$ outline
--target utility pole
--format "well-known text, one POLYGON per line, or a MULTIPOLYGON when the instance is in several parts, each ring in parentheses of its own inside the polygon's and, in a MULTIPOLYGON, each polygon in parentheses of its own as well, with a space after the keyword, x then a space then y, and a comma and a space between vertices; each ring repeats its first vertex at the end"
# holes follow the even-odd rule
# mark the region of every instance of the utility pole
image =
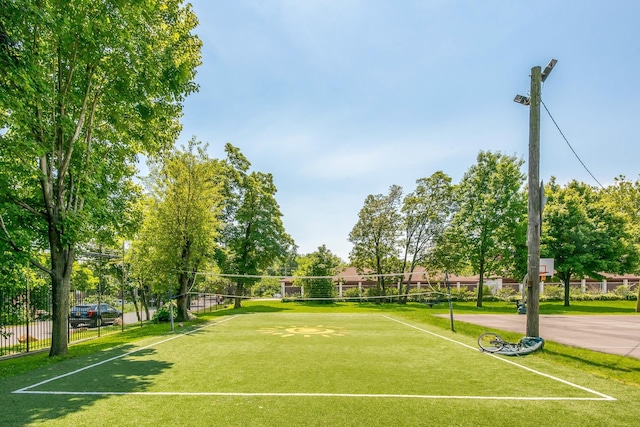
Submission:
POLYGON ((527 232, 528 262, 526 289, 527 306, 526 311, 527 316, 526 335, 532 337, 539 337, 539 299, 540 283, 539 279, 540 267, 540 243, 542 216, 542 194, 539 176, 540 162, 540 117, 541 85, 546 79, 557 62, 558 61, 552 58, 541 73, 541 66, 536 66, 531 69, 531 80, 530 97, 519 95, 515 97, 514 101, 530 107, 529 140, 528 185, 528 228, 527 232))
POLYGON ((539 274, 540 252, 541 212, 540 184, 539 175, 540 145, 540 108, 541 76, 541 66, 535 66, 531 70, 530 111, 529 136, 528 188, 528 228, 527 235, 528 253, 527 296, 527 314, 526 335, 530 337, 539 337, 539 274))

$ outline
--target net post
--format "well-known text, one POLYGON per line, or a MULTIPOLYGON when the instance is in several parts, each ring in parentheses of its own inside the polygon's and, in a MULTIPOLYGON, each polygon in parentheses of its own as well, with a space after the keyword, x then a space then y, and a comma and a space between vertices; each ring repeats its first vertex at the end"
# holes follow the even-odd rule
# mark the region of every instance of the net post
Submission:
POLYGON ((451 294, 451 286, 448 277, 448 271, 445 271, 445 282, 447 290, 447 294, 449 306, 450 321, 451 327, 451 332, 455 332, 454 324, 453 311, 452 301, 451 294))
POLYGON ((169 273, 169 303, 170 319, 171 331, 174 332, 174 321, 173 314, 172 293, 172 279, 171 270, 169 273))

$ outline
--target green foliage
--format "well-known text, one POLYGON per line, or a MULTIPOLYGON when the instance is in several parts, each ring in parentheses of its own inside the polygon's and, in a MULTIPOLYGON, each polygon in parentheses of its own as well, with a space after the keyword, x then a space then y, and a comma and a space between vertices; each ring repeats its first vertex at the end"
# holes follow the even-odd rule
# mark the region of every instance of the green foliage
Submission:
POLYGON ((72 265, 77 247, 93 239, 106 243, 112 242, 117 234, 130 234, 137 226, 136 200, 142 190, 133 182, 138 154, 153 156, 171 146, 180 132, 179 120, 184 97, 198 88, 194 81, 196 67, 200 62, 200 41, 193 33, 197 20, 191 9, 178 0, 144 2, 76 0, 62 2, 51 0, 15 0, 2 5, 2 39, 11 41, 2 47, 2 71, 0 75, 0 126, 2 133, 0 147, 0 212, 10 225, 3 230, 3 237, 15 252, 35 247, 49 252, 50 258, 44 263, 32 258, 32 263, 51 276, 56 300, 54 305, 51 355, 65 354, 67 350, 68 295, 72 265))
POLYGON ((637 293, 628 285, 621 285, 623 286, 618 286, 613 292, 621 298, 631 300, 635 300, 637 297, 637 293))
POLYGON ((173 311, 173 318, 176 319, 178 314, 177 305, 175 301, 171 301, 164 304, 156 310, 151 320, 156 323, 167 322, 171 321, 171 314, 170 309, 174 310, 173 311))
MULTIPOLYGON (((613 204, 609 202, 605 192, 574 180, 562 188, 552 179, 545 191, 548 200, 545 208, 541 246, 541 252, 543 256, 554 258, 557 275, 564 283, 569 283, 574 276, 600 278, 603 272, 614 273, 634 272, 637 268, 639 259, 638 247, 635 243, 636 237, 632 236, 627 217, 613 204)), ((570 290, 568 286, 564 290, 564 301, 567 306, 570 300, 570 290)))
POLYGON ((293 281, 295 286, 304 286, 305 292, 305 297, 314 298, 331 298, 335 296, 335 289, 333 277, 338 273, 338 269, 342 264, 341 260, 323 245, 313 253, 303 256, 298 257, 297 261, 298 267, 294 272, 294 276, 307 276, 315 278, 298 278, 293 281))
POLYGON ((187 147, 172 151, 151 164, 151 174, 150 181, 152 192, 148 202, 145 220, 139 238, 138 246, 145 247, 147 260, 141 262, 153 264, 155 270, 174 272, 174 279, 178 284, 178 320, 187 320, 187 304, 186 293, 193 285, 199 269, 212 264, 216 239, 221 229, 220 214, 221 206, 224 202, 222 193, 223 167, 219 161, 208 157, 206 150, 207 146, 197 141, 194 136, 189 142, 187 147))
POLYGON ((564 286, 560 285, 545 284, 543 292, 540 296, 540 301, 561 301, 563 297, 564 290, 564 286))
MULTIPOLYGON (((521 159, 501 154, 481 151, 478 155, 476 164, 470 167, 459 184, 454 188, 454 197, 457 208, 451 223, 437 247, 434 259, 442 268, 452 272, 459 272, 467 266, 471 266, 474 274, 480 274, 480 280, 483 284, 485 274, 492 273, 499 274, 521 268, 521 261, 526 240, 526 202, 523 192, 524 176, 520 170, 523 163, 521 159)), ((477 300, 478 306, 482 305, 484 287, 479 286, 477 300)))
POLYGON ((71 282, 72 288, 78 290, 83 291, 87 291, 96 289, 98 284, 99 278, 94 273, 93 269, 88 266, 87 264, 83 263, 74 262, 72 274, 71 278, 71 282))
MULTIPOLYGON (((402 267, 399 258, 398 244, 401 235, 402 219, 400 212, 402 188, 393 184, 389 189, 388 195, 368 195, 358 216, 358 220, 349 235, 349 240, 353 245, 350 257, 351 264, 357 268, 359 272, 371 271, 377 274, 381 274, 397 272, 402 267)), ((378 275, 377 281, 378 293, 384 294, 387 284, 392 283, 393 279, 378 275)))
MULTIPOLYGON (((251 165, 238 148, 226 143, 225 150, 227 157, 223 168, 225 176, 222 189, 225 200, 221 216, 223 227, 218 239, 221 249, 217 254, 217 262, 225 272, 248 276, 257 275, 271 267, 279 260, 286 260, 292 252, 293 240, 285 231, 282 221, 282 214, 275 197, 277 190, 274 184, 272 175, 259 172, 248 172, 251 165)), ((236 289, 237 295, 243 295, 244 287, 253 285, 256 280, 252 278, 238 278, 236 289)), ((236 299, 235 307, 240 308, 240 299, 236 299)))
MULTIPOLYGON (((402 244, 403 250, 401 272, 413 272, 417 265, 424 264, 432 254, 437 241, 441 239, 444 231, 449 224, 453 210, 453 190, 450 177, 439 170, 429 177, 417 180, 417 185, 415 190, 404 198, 401 211, 403 232, 402 244)), ((404 293, 410 287, 407 281, 404 293)))
POLYGON ((359 288, 357 287, 353 287, 343 291, 343 297, 347 298, 351 298, 362 297, 361 292, 359 288))
POLYGON ((495 296, 497 300, 508 301, 512 302, 519 301, 521 298, 521 294, 516 291, 515 289, 508 287, 507 288, 503 288, 498 291, 495 296))
POLYGON ((451 298, 457 301, 470 301, 474 299, 474 293, 465 287, 461 287, 459 288, 455 287, 451 287, 451 298))
POLYGON ((274 277, 275 278, 263 278, 251 288, 251 292, 252 296, 261 297, 272 297, 276 294, 279 294, 281 291, 281 284, 279 279, 274 277))

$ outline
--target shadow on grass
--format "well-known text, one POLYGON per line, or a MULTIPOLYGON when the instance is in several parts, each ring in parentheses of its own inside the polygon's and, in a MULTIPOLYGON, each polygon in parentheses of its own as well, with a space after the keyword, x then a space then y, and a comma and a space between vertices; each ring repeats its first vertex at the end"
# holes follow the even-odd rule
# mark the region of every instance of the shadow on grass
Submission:
POLYGON ((11 407, 10 411, 0 411, 0 426, 24 426, 36 423, 46 423, 89 408, 99 401, 113 395, 107 393, 122 393, 146 391, 155 384, 159 375, 172 367, 172 363, 153 359, 156 350, 149 348, 136 351, 134 346, 125 345, 113 350, 68 359, 54 365, 48 366, 3 380, 0 384, 0 394, 4 407, 11 407))
POLYGON ((640 373, 640 364, 636 363, 632 365, 627 357, 618 356, 590 351, 580 355, 580 350, 572 349, 568 350, 560 346, 558 350, 549 349, 550 345, 547 345, 543 351, 546 354, 559 359, 563 359, 571 364, 575 364, 576 362, 596 368, 602 371, 608 371, 620 373, 640 373))

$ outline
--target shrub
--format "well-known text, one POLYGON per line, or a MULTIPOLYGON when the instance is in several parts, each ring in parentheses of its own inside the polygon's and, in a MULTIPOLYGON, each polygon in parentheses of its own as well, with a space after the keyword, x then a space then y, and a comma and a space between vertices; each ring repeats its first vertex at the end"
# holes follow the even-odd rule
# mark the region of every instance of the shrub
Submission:
POLYGON ((165 322, 169 322, 171 318, 170 307, 173 309, 173 318, 177 317, 177 307, 176 303, 172 301, 164 304, 155 312, 152 318, 153 322, 156 323, 165 322))
POLYGON ((496 294, 496 298, 503 301, 512 302, 519 301, 521 298, 521 296, 515 289, 511 288, 504 288, 499 290, 496 294))
POLYGON ((580 301, 593 301, 594 299, 594 295, 589 293, 577 293, 575 294, 571 294, 570 297, 571 300, 580 301))
POLYGON ((543 294, 539 297, 541 301, 554 301, 563 300, 564 296, 564 286, 560 285, 545 285, 543 294))
POLYGON ((420 302, 426 299, 424 298, 429 296, 428 292, 431 292, 426 288, 411 288, 409 291, 409 300, 413 302, 420 302))
POLYGON ((621 299, 620 295, 617 294, 613 292, 609 292, 607 293, 600 293, 593 295, 593 299, 596 300, 602 301, 619 300, 621 299))
POLYGON ((620 299, 632 300, 636 300, 637 298, 637 294, 634 290, 633 291, 629 285, 623 285, 617 287, 614 292, 620 299))
MULTIPOLYGON (((305 285, 305 296, 308 296, 310 298, 334 298, 335 288, 331 279, 309 279, 305 285)), ((318 301, 322 303, 322 300, 318 301)), ((329 300, 324 302, 330 302, 329 300)))
POLYGON ((357 287, 353 287, 343 291, 343 297, 348 298, 354 298, 359 297, 361 296, 360 291, 361 290, 357 287))
POLYGON ((470 301, 475 299, 475 297, 474 293, 469 290, 465 287, 462 287, 458 289, 457 287, 452 287, 451 289, 451 293, 452 299, 459 301, 470 301))

